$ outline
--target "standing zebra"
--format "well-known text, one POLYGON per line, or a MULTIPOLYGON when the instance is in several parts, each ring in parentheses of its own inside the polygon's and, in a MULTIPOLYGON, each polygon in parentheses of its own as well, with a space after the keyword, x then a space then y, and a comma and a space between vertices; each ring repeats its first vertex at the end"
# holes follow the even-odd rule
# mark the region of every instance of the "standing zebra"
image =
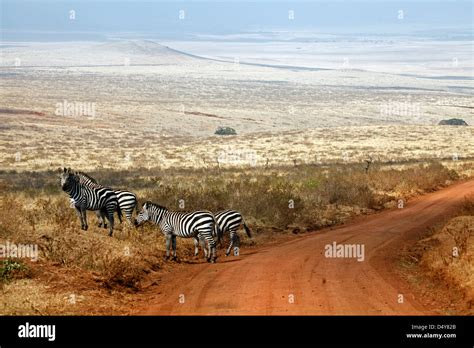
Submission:
MULTIPOLYGON (((225 210, 215 213, 214 216, 218 226, 218 230, 222 235, 228 232, 229 234, 230 243, 226 251, 225 255, 228 257, 233 246, 239 248, 240 244, 240 238, 238 234, 238 230, 242 224, 249 238, 253 237, 249 228, 245 222, 240 212, 233 210, 225 210)), ((204 248, 205 244, 203 239, 195 239, 194 243, 195 245, 195 254, 198 254, 199 242, 204 249, 204 253, 206 256, 206 249, 204 248)), ((238 249, 235 251, 235 255, 238 256, 239 251, 238 249)))
POLYGON ((135 225, 138 226, 149 220, 158 225, 166 238, 166 258, 170 258, 170 246, 172 243, 173 251, 173 259, 176 259, 176 237, 189 238, 195 238, 199 235, 202 239, 206 241, 209 247, 209 255, 206 260, 213 263, 217 260, 216 251, 216 243, 213 237, 213 231, 217 228, 213 214, 207 211, 197 211, 188 213, 184 212, 180 212, 170 211, 166 208, 157 204, 147 201, 143 206, 135 221, 135 225))
MULTIPOLYGON (((132 223, 132 218, 133 210, 136 209, 138 214, 138 203, 136 195, 132 192, 124 190, 114 190, 117 196, 118 202, 120 209, 125 215, 129 223, 132 223)), ((80 183, 92 187, 102 187, 96 180, 87 174, 82 172, 76 172, 80 179, 80 183)), ((100 211, 96 211, 96 214, 99 220, 99 228, 103 223, 104 228, 107 228, 103 212, 100 211)), ((120 215, 119 217, 120 222, 122 222, 120 215)))
POLYGON ((62 190, 69 194, 71 199, 74 203, 75 208, 81 222, 81 227, 84 231, 88 229, 86 213, 87 210, 100 210, 106 216, 109 221, 109 236, 112 236, 114 224, 114 212, 117 211, 120 218, 121 216, 121 211, 118 202, 117 196, 113 190, 102 186, 91 187, 81 183, 79 176, 74 173, 70 169, 63 168, 63 169, 60 175, 60 181, 62 190))

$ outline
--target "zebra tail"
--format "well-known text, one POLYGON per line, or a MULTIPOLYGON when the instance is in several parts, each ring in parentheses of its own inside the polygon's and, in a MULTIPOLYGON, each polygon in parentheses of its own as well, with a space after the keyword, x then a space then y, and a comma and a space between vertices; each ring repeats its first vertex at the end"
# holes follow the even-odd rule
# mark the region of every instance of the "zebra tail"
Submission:
POLYGON ((122 211, 119 204, 117 204, 117 212, 120 223, 122 223, 122 211))
POLYGON ((243 222, 243 225, 246 233, 249 238, 252 238, 252 235, 251 231, 245 222, 243 222))
POLYGON ((217 237, 217 239, 216 243, 219 244, 222 238, 223 234, 221 229, 220 229, 218 224, 216 220, 214 220, 214 232, 217 237))

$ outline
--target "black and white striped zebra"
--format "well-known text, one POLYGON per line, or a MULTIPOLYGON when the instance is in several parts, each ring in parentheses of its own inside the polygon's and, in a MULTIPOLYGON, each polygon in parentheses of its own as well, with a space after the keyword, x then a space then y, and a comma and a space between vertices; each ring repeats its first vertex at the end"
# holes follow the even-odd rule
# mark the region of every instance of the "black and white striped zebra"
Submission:
POLYGON ((217 260, 216 251, 216 242, 213 237, 214 232, 217 227, 213 214, 208 211, 180 212, 170 211, 166 208, 157 204, 148 201, 143 204, 142 208, 135 221, 135 225, 138 226, 149 220, 158 225, 166 238, 166 258, 170 258, 170 247, 173 246, 173 259, 177 258, 176 249, 176 237, 187 238, 201 238, 207 243, 209 250, 209 255, 206 260, 213 263, 217 260))
POLYGON ((69 169, 63 168, 60 177, 61 189, 66 192, 74 203, 74 206, 81 222, 81 227, 84 231, 88 229, 86 212, 87 210, 100 211, 106 216, 109 222, 109 236, 112 236, 114 225, 114 212, 117 211, 120 218, 121 216, 121 211, 118 202, 117 196, 112 189, 100 186, 93 187, 80 183, 80 177, 69 169))
MULTIPOLYGON (((221 234, 228 233, 230 242, 225 254, 227 256, 229 255, 233 247, 238 249, 234 249, 234 255, 238 256, 239 252, 240 242, 240 238, 238 234, 238 230, 242 224, 245 230, 248 237, 252 238, 251 231, 245 222, 240 212, 233 210, 223 210, 225 211, 220 211, 214 214, 214 216, 218 226, 218 230, 221 234)), ((195 254, 198 254, 199 242, 204 249, 204 253, 206 256, 206 252, 204 240, 200 239, 194 241, 195 247, 195 254)))
MULTIPOLYGON (((132 192, 124 190, 114 190, 117 196, 119 206, 121 210, 125 215, 127 220, 132 223, 133 210, 136 209, 138 214, 138 203, 136 195, 132 192)), ((93 178, 87 174, 82 172, 75 173, 79 176, 81 183, 91 187, 100 187, 103 186, 99 184, 96 179, 93 178)), ((99 220, 99 228, 103 223, 104 228, 108 227, 105 221, 105 217, 102 212, 96 210, 96 214, 99 220)), ((120 216, 119 218, 120 222, 122 222, 120 216)))
MULTIPOLYGON (((225 211, 220 211, 214 214, 217 223, 222 234, 229 233, 230 242, 225 254, 228 256, 233 246, 240 248, 240 238, 238 234, 239 227, 240 228, 242 224, 248 237, 251 238, 252 236, 251 231, 245 222, 240 212, 233 210, 223 210, 225 211)), ((237 256, 239 252, 238 248, 235 253, 237 256)))

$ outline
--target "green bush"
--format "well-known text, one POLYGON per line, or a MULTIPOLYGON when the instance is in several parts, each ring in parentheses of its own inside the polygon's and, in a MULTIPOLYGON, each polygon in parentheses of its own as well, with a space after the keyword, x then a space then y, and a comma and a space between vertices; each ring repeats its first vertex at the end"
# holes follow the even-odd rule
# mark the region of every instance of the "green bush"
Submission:
POLYGON ((0 282, 5 282, 9 280, 13 277, 15 273, 18 273, 26 270, 26 266, 24 265, 20 262, 9 259, 5 260, 0 261, 0 282))
POLYGON ((218 127, 214 134, 219 135, 237 135, 236 130, 230 127, 218 127))

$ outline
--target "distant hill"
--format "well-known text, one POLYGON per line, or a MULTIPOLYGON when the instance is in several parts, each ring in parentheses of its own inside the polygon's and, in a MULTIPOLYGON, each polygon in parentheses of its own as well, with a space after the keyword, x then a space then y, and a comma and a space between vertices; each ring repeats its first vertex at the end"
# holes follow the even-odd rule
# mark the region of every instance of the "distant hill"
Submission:
POLYGON ((164 55, 180 55, 180 53, 168 47, 155 42, 151 40, 129 40, 123 41, 109 42, 97 45, 91 48, 94 51, 100 50, 101 51, 107 51, 111 52, 114 51, 119 52, 123 54, 138 55, 149 55, 153 56, 164 55))
POLYGON ((453 119, 442 120, 437 124, 440 125, 447 125, 464 126, 468 126, 467 122, 463 121, 465 120, 455 118, 451 118, 453 119))
POLYGON ((193 56, 185 52, 181 52, 160 44, 151 40, 122 40, 120 41, 110 41, 101 43, 93 42, 82 42, 71 44, 58 43, 26 44, 22 46, 14 46, 3 48, 2 53, 4 60, 0 63, 0 67, 5 66, 13 66, 15 61, 18 60, 22 67, 102 67, 132 65, 178 65, 182 63, 195 62, 198 57, 193 56))

